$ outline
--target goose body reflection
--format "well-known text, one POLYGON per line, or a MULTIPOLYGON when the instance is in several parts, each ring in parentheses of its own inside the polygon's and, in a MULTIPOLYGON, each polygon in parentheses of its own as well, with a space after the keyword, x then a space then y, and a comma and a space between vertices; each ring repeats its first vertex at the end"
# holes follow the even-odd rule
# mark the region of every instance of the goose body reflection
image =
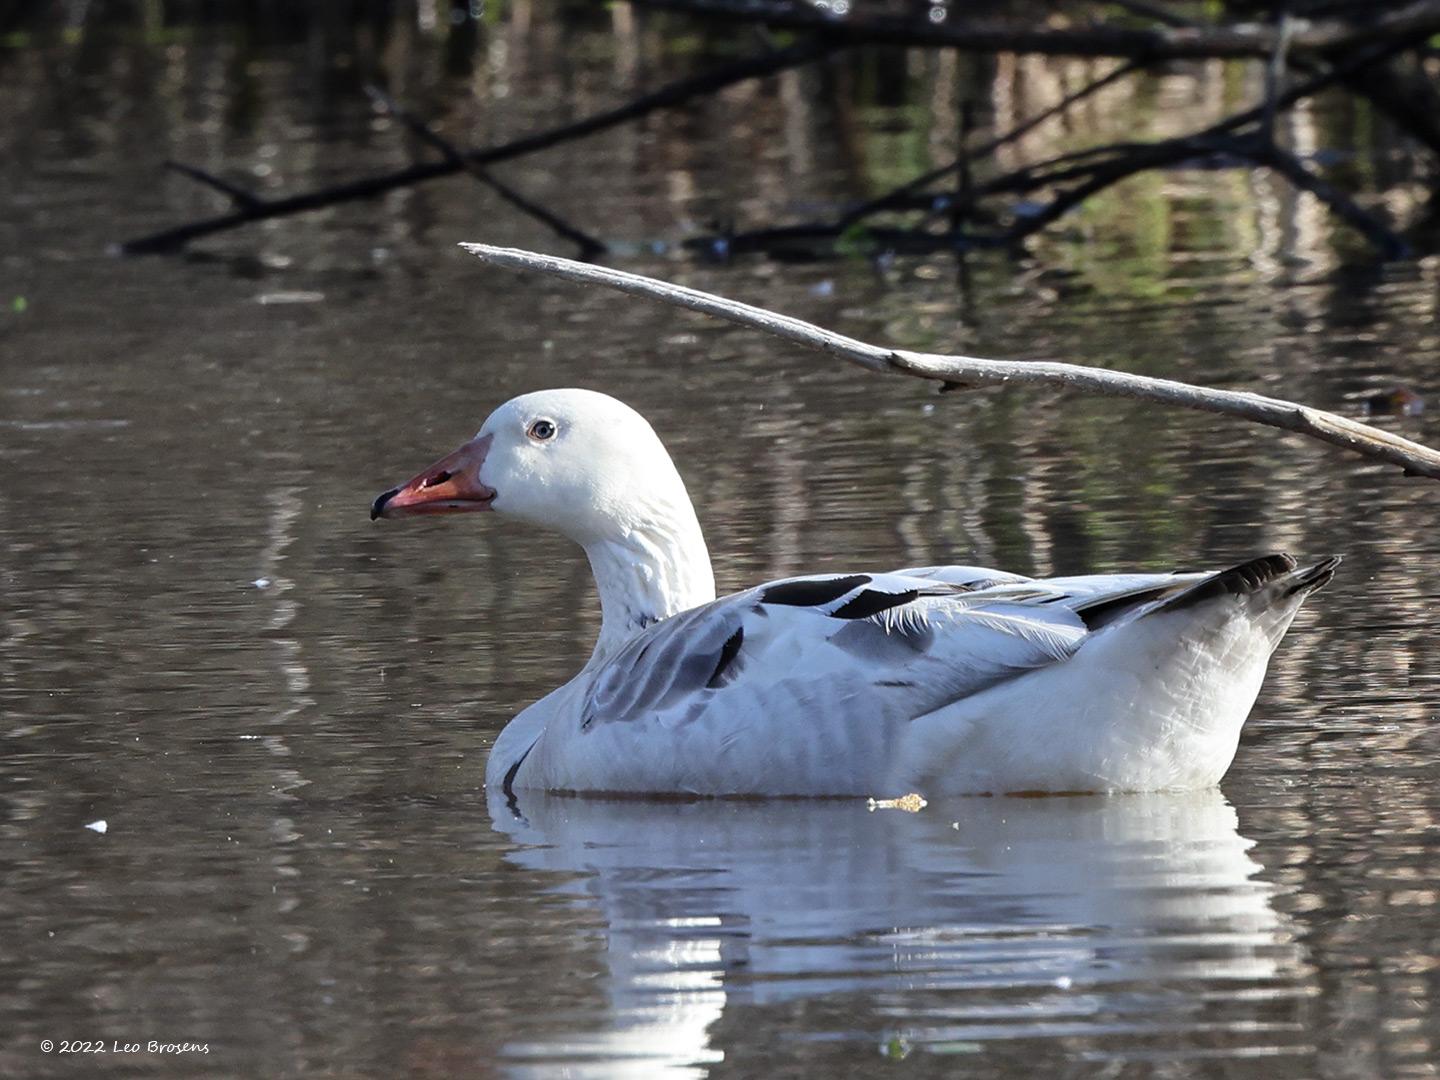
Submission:
POLYGON ((958 799, 932 805, 920 814, 870 810, 857 802, 681 803, 579 799, 529 792, 491 798, 492 819, 516 844, 507 859, 537 875, 531 883, 581 898, 602 916, 611 1015, 604 1030, 561 1035, 553 1044, 509 1047, 507 1053, 523 1058, 597 1054, 637 1062, 637 1072, 692 1071, 724 1055, 713 1034, 726 1010, 820 996, 846 1001, 847 1027, 813 1037, 940 1046, 948 1041, 1072 1034, 1119 1038, 1165 1031, 1173 1041, 1220 1026, 1243 997, 1290 994, 1305 971, 1302 955, 1237 827, 1236 813, 1216 790, 1194 793, 1055 799, 958 799))
POLYGON ((612 397, 579 389, 527 393, 496 409, 473 440, 373 503, 372 518, 490 509, 565 533, 586 548, 600 595, 603 621, 593 655, 580 674, 512 720, 495 743, 486 769, 493 788, 724 795, 877 795, 1191 789, 1216 784, 1229 766, 1270 657, 1308 593, 1330 580, 1338 559, 1301 568, 1287 555, 1269 555, 1214 573, 1102 575, 1038 580, 980 567, 944 566, 792 578, 716 599, 708 553, 686 487, 655 433, 640 415, 612 397))

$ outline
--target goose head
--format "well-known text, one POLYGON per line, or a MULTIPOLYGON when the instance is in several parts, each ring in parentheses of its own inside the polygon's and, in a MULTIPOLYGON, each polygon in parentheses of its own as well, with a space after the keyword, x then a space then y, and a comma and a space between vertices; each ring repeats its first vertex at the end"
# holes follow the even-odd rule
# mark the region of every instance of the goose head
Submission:
POLYGON ((556 389, 524 394, 500 406, 485 421, 476 436, 403 484, 380 495, 371 506, 372 519, 488 510, 560 532, 583 544, 619 536, 653 516, 673 511, 677 502, 689 507, 689 497, 668 453, 648 422, 631 407, 607 395, 582 389, 556 389))
POLYGON ((708 554, 687 490, 666 449, 647 421, 629 406, 607 395, 582 389, 556 389, 524 394, 495 409, 474 437, 403 484, 380 495, 371 506, 371 519, 487 510, 561 533, 585 547, 600 590, 605 623, 611 637, 714 598, 708 554))

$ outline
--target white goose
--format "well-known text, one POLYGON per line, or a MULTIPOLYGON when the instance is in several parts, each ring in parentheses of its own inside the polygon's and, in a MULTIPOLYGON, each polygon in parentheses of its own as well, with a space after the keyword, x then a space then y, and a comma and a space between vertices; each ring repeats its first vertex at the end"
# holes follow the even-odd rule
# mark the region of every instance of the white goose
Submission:
POLYGON ((1331 580, 1337 557, 1301 569, 1286 555, 1268 555, 1216 573, 1110 575, 1039 579, 975 567, 945 566, 882 573, 824 574, 776 581, 716 600, 708 551, 684 484, 655 432, 635 410, 601 393, 567 388, 522 395, 497 408, 472 440, 373 503, 371 518, 489 510, 559 531, 584 546, 598 587, 603 620, 592 658, 574 678, 513 718, 491 749, 486 778, 490 788, 705 795, 793 796, 1174 790, 1214 786, 1228 768, 1272 654, 1307 593, 1331 580))

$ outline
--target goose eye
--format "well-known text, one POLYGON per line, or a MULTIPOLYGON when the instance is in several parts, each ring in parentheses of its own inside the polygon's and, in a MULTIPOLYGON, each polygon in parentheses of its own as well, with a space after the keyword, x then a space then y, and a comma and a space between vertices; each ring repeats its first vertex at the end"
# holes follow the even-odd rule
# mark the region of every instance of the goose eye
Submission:
POLYGON ((536 441, 547 441, 553 438, 557 431, 556 425, 548 419, 538 419, 533 422, 528 429, 527 434, 536 441))

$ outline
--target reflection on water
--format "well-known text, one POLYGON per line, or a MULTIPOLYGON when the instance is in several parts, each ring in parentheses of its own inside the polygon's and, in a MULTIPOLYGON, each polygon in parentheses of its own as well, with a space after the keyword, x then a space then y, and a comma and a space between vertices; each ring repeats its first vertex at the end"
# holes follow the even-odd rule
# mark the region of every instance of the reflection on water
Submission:
POLYGON ((597 1057, 629 1063, 636 1075, 692 1075, 726 1055, 716 1041, 726 1014, 819 997, 853 996, 870 1002, 837 1028, 815 1025, 806 1039, 850 1043, 853 1053, 952 1052, 965 1043, 1063 1037, 1093 1042, 1095 1057, 1123 1056, 1147 1041, 1244 1042, 1267 1053, 1307 1053, 1304 1035, 1293 1022, 1255 1022, 1253 1004, 1307 994, 1308 966, 1292 925, 1272 907, 1274 887, 1262 881, 1233 809, 1217 790, 1193 794, 1066 799, 962 799, 932 805, 922 813, 873 812, 857 801, 758 803, 607 801, 525 793, 515 806, 492 797, 493 821, 517 846, 506 859, 528 870, 558 872, 552 890, 594 906, 602 916, 609 1020, 598 1032, 558 1031, 545 1040, 508 1043, 502 1051, 520 1065, 597 1057))
MULTIPOLYGON (((1436 1075, 1440 955, 1439 492, 1328 448, 1195 415, 1045 393, 949 393, 842 369, 733 328, 601 293, 484 270, 452 248, 459 238, 547 247, 549 238, 463 178, 207 242, 204 257, 117 262, 97 257, 108 242, 216 209, 212 194, 157 175, 163 157, 186 158, 274 193, 407 162, 417 149, 358 92, 371 73, 461 141, 489 142, 588 113, 695 66, 711 42, 669 47, 652 24, 557 26, 518 2, 456 53, 440 22, 381 5, 379 23, 167 27, 171 5, 77 5, 124 25, 0 47, 0 1076, 75 1075, 78 1062, 38 1054, 42 1038, 208 1040, 209 1059, 118 1062, 140 1075, 403 1076, 622 1071, 754 1077, 869 1074, 895 1056, 933 1075, 1185 1074, 1354 1078, 1436 1075), (723 589, 790 573, 962 561, 1051 574, 1214 565, 1275 547, 1348 560, 1286 638, 1221 797, 956 801, 910 816, 852 805, 599 803, 526 797, 523 821, 482 803, 483 753, 508 716, 573 674, 597 619, 583 556, 558 541, 491 521, 375 529, 365 511, 377 487, 474 430, 495 403, 538 385, 582 385, 627 398, 653 420, 695 495, 723 589)), ((716 266, 639 255, 625 265, 775 307, 865 339, 1010 357, 1051 356, 1299 398, 1344 412, 1397 383, 1440 394, 1440 261, 1351 266, 1350 239, 1314 206, 1264 174, 1176 170, 1118 189, 1045 238, 1036 262, 993 254, 958 272, 949 259, 716 266)), ((716 218, 745 224, 841 202, 954 154, 957 85, 983 88, 999 129, 1035 113, 1093 74, 1086 62, 857 57, 740 88, 689 109, 502 166, 504 179, 610 239, 672 241, 716 218)), ((1048 145, 1213 120, 1254 73, 1231 65, 1176 65, 1095 99, 1073 132, 1052 124, 1005 151, 1009 168, 1048 145)), ((1322 102, 1286 122, 1296 146, 1345 149, 1356 171, 1395 169, 1396 140, 1346 105, 1322 102)), ((1427 442, 1440 441, 1440 409, 1376 422, 1427 442)))

